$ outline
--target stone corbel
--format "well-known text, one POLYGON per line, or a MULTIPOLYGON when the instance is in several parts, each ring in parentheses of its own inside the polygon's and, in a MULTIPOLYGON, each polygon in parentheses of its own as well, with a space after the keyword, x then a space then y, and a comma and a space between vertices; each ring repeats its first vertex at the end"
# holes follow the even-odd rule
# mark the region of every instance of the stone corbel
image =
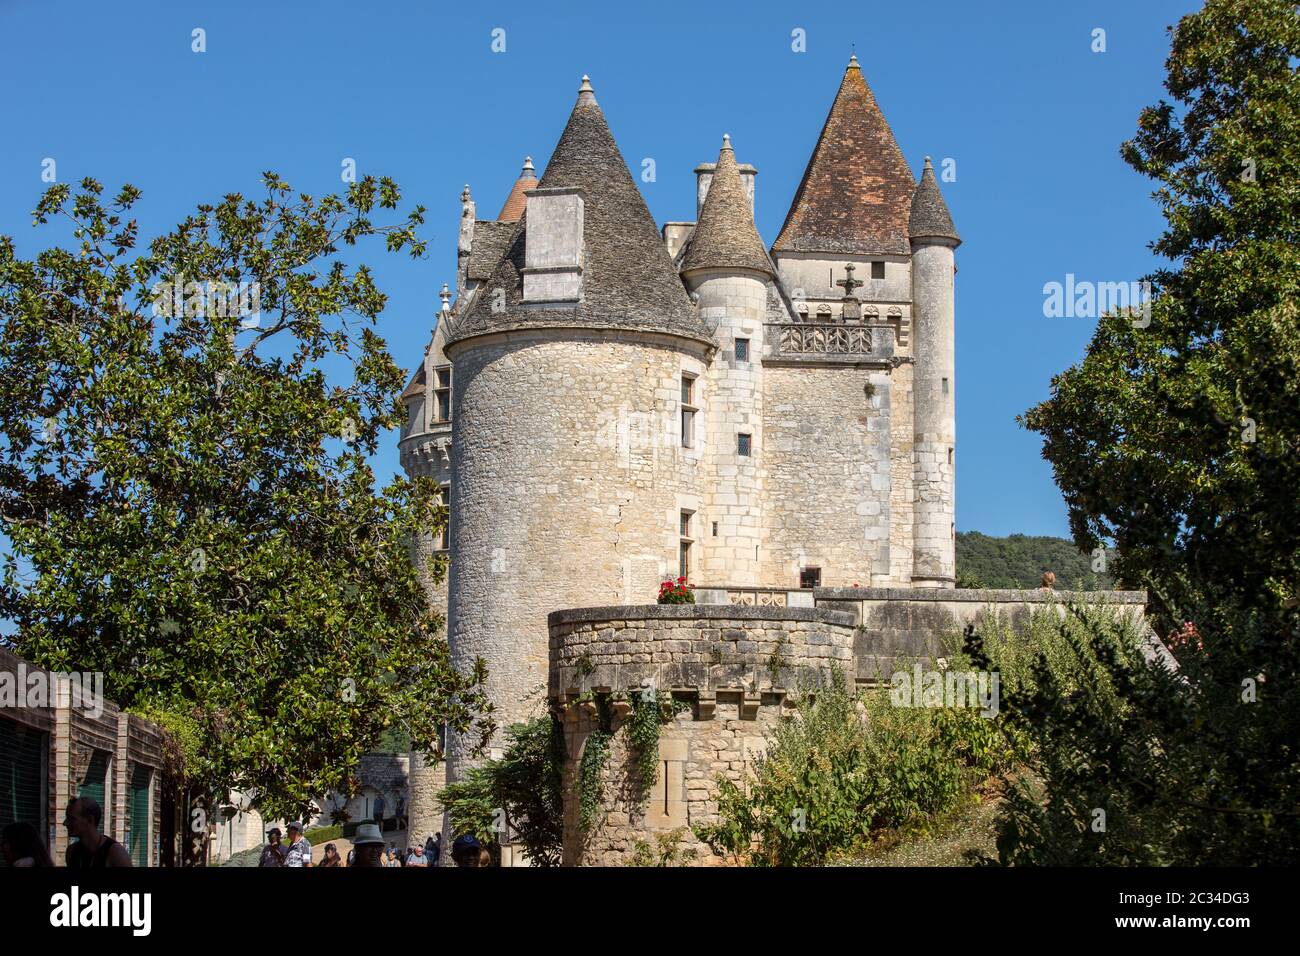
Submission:
POLYGON ((758 713, 761 702, 761 693, 746 691, 740 705, 740 718, 743 720, 752 720, 757 718, 758 713))
POLYGON ((698 697, 698 720, 708 720, 713 718, 716 710, 716 693, 711 691, 706 691, 700 690, 698 697))

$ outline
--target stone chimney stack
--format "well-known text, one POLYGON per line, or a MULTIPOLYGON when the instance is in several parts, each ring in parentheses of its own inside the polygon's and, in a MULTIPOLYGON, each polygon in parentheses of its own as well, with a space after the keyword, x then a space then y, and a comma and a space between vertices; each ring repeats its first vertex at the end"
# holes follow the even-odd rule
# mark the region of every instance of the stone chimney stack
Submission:
POLYGON ((585 203, 581 189, 570 187, 536 188, 529 192, 525 244, 525 266, 523 272, 523 302, 572 302, 579 300, 583 268, 584 220, 585 203))
MULTIPOLYGON (((716 163, 705 163, 696 167, 694 171, 697 177, 697 195, 696 220, 699 220, 715 169, 716 163)), ((754 216, 756 169, 752 164, 738 164, 737 168, 748 200, 751 217, 754 216)))

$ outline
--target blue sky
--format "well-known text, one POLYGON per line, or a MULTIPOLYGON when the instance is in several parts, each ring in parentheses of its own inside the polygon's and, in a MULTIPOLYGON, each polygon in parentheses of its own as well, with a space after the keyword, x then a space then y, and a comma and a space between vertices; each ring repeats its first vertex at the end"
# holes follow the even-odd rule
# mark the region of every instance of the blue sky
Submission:
MULTIPOLYGON (((395 177, 409 200, 429 206, 430 257, 418 263, 373 251, 367 259, 390 300, 379 327, 401 365, 414 368, 430 335, 441 282, 454 280, 460 189, 470 183, 482 218, 494 218, 527 153, 542 171, 587 72, 629 166, 654 158, 657 181, 640 185, 656 221, 694 219, 694 165, 715 159, 722 132, 730 132, 739 160, 757 166, 757 223, 767 244, 776 236, 851 53, 855 52, 909 163, 918 171, 925 155, 956 160, 956 181, 942 185, 964 243, 957 255, 958 529, 991 533, 1067 534, 1065 508, 1035 436, 1019 428, 1013 417, 1046 396, 1052 375, 1080 359, 1095 322, 1043 316, 1043 285, 1071 274, 1096 281, 1134 281, 1155 265, 1147 245, 1162 228, 1149 183, 1120 161, 1118 145, 1133 133, 1139 109, 1161 98, 1169 26, 1199 5, 1188 0, 887 4, 721 2, 465 4, 336 2, 49 2, 0 0, 0 78, 8 102, 0 146, 0 227, 30 257, 48 240, 30 225, 45 157, 55 158, 61 182, 94 175, 111 190, 127 180, 145 191, 137 210, 145 238, 166 230, 197 204, 236 190, 259 196, 259 173, 272 168, 297 189, 318 195, 341 189, 341 162, 354 157, 360 173, 395 177), (191 52, 193 29, 206 30, 207 52, 191 52), (1096 28, 1105 30, 1106 52, 1091 51, 1096 28), (806 35, 806 53, 791 49, 796 28, 806 35), (505 30, 505 52, 491 49, 496 29, 505 30)), ((374 464, 382 476, 397 470, 396 435, 374 464)))

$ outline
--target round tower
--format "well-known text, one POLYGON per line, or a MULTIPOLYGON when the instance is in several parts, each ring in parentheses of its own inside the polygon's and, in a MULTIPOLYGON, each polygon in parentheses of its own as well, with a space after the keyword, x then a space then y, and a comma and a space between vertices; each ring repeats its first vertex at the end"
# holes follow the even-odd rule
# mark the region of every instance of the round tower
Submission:
POLYGON ((710 372, 710 398, 702 441, 706 449, 711 485, 700 530, 703 546, 696 582, 758 586, 763 525, 763 438, 762 339, 767 303, 767 285, 775 274, 753 221, 751 200, 728 136, 724 135, 722 147, 710 179, 698 222, 682 260, 681 273, 696 300, 700 319, 711 329, 722 351, 710 372))
MULTIPOLYGON (((454 366, 451 498, 457 519, 452 524, 448 633, 454 665, 465 673, 481 658, 487 669, 486 687, 499 728, 546 713, 548 646, 546 615, 555 608, 653 602, 659 581, 676 571, 686 528, 683 517, 700 509, 703 467, 677 440, 682 379, 701 380, 714 346, 700 323, 585 78, 576 104, 539 184, 529 192, 526 213, 504 245, 500 261, 451 326, 446 351, 454 366)), ((455 780, 474 759, 471 740, 453 734, 448 741, 448 780, 455 780)), ((489 747, 504 746, 500 731, 489 747)))
POLYGON ((919 587, 955 587, 955 441, 954 250, 960 243, 928 156, 912 201, 909 235, 912 252, 912 285, 915 364, 913 382, 914 414, 913 475, 914 491, 914 554, 912 584, 919 587))

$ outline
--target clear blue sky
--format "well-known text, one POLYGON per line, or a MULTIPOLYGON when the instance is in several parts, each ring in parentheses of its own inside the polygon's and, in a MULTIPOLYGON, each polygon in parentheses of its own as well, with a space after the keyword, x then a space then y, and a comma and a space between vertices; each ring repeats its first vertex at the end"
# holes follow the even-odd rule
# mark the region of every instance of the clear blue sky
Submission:
MULTIPOLYGON (((375 252, 369 259, 391 300, 379 326, 401 364, 413 369, 428 341, 442 281, 454 281, 460 189, 470 182, 482 218, 495 217, 526 153, 543 169, 575 99, 580 75, 587 73, 625 157, 637 173, 645 157, 655 159, 658 180, 641 186, 656 221, 694 218, 694 165, 715 159, 722 132, 730 132, 739 160, 757 166, 757 225, 769 245, 778 231, 851 52, 855 52, 909 163, 918 171, 924 155, 956 160, 957 180, 943 186, 959 232, 957 296, 958 528, 992 533, 1066 534, 1065 508, 1034 436, 1015 425, 1014 416, 1046 396, 1051 376, 1079 359, 1095 324, 1089 319, 1044 319, 1042 285, 1070 274, 1098 281, 1133 281, 1154 265, 1147 245, 1162 226, 1147 182, 1120 161, 1117 148, 1133 131, 1140 108, 1161 98, 1168 25, 1199 5, 1189 1, 841 3, 712 2, 474 4, 151 0, 125 3, 0 0, 0 78, 7 106, 0 143, 0 232, 16 236, 21 254, 34 255, 44 235, 30 227, 44 157, 54 157, 61 182, 93 175, 111 189, 128 180, 145 191, 137 210, 146 238, 170 227, 198 203, 236 190, 259 195, 258 174, 272 168, 297 189, 318 195, 340 189, 341 160, 355 157, 360 173, 392 175, 410 200, 429 206, 430 256, 420 263, 375 252), (207 53, 191 52, 191 30, 206 30, 207 53), (1106 53, 1091 52, 1093 29, 1106 30, 1106 53), (806 53, 792 52, 794 29, 806 31, 806 53), (495 28, 505 30, 505 53, 491 51, 495 28)), ((375 465, 382 476, 397 470, 396 435, 375 465)))

